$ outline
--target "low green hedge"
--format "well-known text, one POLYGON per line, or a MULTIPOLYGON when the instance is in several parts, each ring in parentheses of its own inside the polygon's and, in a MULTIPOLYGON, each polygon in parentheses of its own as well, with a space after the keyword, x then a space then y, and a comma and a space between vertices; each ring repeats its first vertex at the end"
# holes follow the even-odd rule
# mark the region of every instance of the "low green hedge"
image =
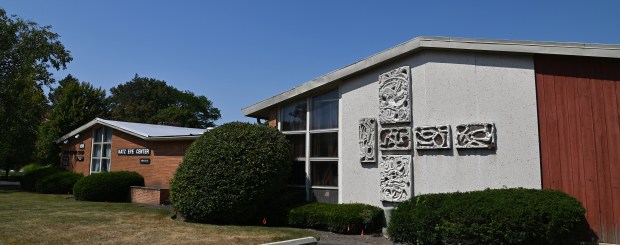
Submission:
POLYGON ((25 173, 22 177, 20 183, 22 189, 28 191, 35 191, 36 189, 36 182, 50 175, 51 175, 59 172, 66 171, 57 167, 46 166, 48 167, 43 167, 35 169, 25 173))
POLYGON ((432 194, 418 196, 400 204, 392 213, 388 230, 389 235, 392 241, 413 244, 565 244, 575 242, 583 231, 585 209, 578 200, 562 192, 549 190, 513 189, 500 189, 458 193, 432 194))
POLYGON ((89 201, 125 202, 130 201, 130 186, 144 186, 144 178, 139 174, 135 172, 121 171, 116 172, 109 172, 92 174, 81 179, 74 184, 73 193, 76 199, 80 200, 89 201))
POLYGON ((84 176, 81 174, 66 171, 62 171, 47 176, 37 181, 35 186, 36 192, 48 194, 63 194, 71 192, 75 183, 84 176))
POLYGON ((381 228, 383 213, 383 209, 365 204, 337 204, 315 203, 311 203, 293 209, 289 211, 288 218, 289 225, 296 227, 311 228, 321 230, 326 230, 339 233, 345 233, 358 234, 363 230, 367 233, 376 231, 381 228))

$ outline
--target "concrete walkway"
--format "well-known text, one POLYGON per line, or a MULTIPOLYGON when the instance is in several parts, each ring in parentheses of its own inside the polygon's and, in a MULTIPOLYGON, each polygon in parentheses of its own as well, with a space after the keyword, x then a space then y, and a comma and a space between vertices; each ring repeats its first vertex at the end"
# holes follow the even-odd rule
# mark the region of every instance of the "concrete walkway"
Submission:
POLYGON ((355 244, 366 245, 392 245, 396 244, 384 237, 379 233, 375 234, 363 235, 345 235, 322 231, 317 231, 320 235, 320 239, 317 244, 326 245, 351 245, 355 244))
POLYGON ((20 189, 20 183, 18 182, 0 181, 0 189, 4 189, 5 190, 9 189, 12 190, 16 189, 20 189))

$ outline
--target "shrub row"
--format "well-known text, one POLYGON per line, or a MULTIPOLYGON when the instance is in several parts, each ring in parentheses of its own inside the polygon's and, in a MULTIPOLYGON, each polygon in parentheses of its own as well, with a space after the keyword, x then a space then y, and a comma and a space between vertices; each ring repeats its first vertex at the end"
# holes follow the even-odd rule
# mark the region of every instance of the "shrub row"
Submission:
POLYGON ((75 183, 79 180, 85 176, 81 174, 65 171, 60 171, 62 172, 57 172, 42 178, 36 182, 36 192, 48 194, 63 194, 72 192, 73 187, 75 183))
POLYGON ((585 220, 584 215, 585 211, 580 202, 566 194, 558 191, 548 190, 513 189, 501 189, 459 193, 431 194, 418 196, 400 204, 392 213, 388 231, 391 238, 396 242, 415 244, 564 244, 576 241, 579 234, 583 234, 582 230, 585 220))
POLYGON ((144 178, 139 174, 135 172, 119 171, 117 172, 95 173, 81 179, 75 183, 73 190, 74 196, 79 200, 92 201, 125 202, 130 201, 130 186, 144 186, 144 178))
POLYGON ((36 187, 37 181, 41 180, 46 177, 60 172, 65 171, 62 169, 57 167, 47 166, 46 167, 34 168, 24 173, 20 182, 21 188, 27 191, 36 191, 36 187))
POLYGON ((339 233, 345 233, 358 234, 363 230, 366 232, 373 232, 381 228, 383 213, 383 209, 365 204, 338 204, 316 203, 311 203, 292 209, 288 215, 288 221, 290 226, 305 228, 311 228, 321 230, 326 230, 339 233))

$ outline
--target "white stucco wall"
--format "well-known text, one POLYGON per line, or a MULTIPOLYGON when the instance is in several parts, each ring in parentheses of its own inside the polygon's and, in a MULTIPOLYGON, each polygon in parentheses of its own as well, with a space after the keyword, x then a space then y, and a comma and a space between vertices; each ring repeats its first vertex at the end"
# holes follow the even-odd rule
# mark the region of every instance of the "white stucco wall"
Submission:
POLYGON ((541 188, 541 184, 534 66, 532 56, 448 51, 424 51, 409 56, 391 64, 382 66, 344 80, 340 87, 341 94, 340 109, 341 116, 340 203, 366 203, 386 208, 392 204, 379 202, 379 178, 378 163, 359 163, 358 120, 365 117, 378 117, 378 75, 399 67, 407 65, 411 67, 412 81, 412 110, 413 126, 449 124, 454 132, 454 126, 464 123, 485 122, 495 123, 497 130, 497 150, 458 150, 453 147, 448 150, 412 150, 409 154, 413 155, 413 191, 415 195, 429 193, 479 190, 490 188, 514 187, 541 188))

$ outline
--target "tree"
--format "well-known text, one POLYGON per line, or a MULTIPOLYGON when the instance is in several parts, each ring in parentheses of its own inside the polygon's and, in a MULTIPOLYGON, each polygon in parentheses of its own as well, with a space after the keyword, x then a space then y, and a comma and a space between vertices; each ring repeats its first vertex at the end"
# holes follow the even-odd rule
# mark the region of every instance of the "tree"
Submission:
POLYGON ((215 126, 214 121, 221 117, 220 110, 214 107, 211 101, 206 96, 197 96, 193 93, 189 91, 181 91, 169 85, 164 81, 151 78, 139 77, 137 74, 132 80, 124 84, 119 85, 110 89, 111 95, 109 99, 111 109, 110 112, 111 119, 134 122, 153 123, 160 123, 177 126, 203 128, 215 126))
POLYGON ((97 117, 103 117, 107 110, 106 91, 101 88, 94 88, 89 82, 79 82, 74 76, 69 75, 59 82, 59 87, 55 88, 49 95, 49 99, 51 103, 51 108, 47 115, 47 120, 42 123, 38 129, 38 136, 36 144, 36 156, 43 162, 51 163, 58 161, 59 148, 54 141, 63 135, 76 128, 92 120, 97 117))
POLYGON ((47 105, 42 86, 49 86, 55 82, 50 71, 64 69, 72 59, 69 53, 58 39, 59 35, 50 31, 52 26, 40 26, 35 22, 27 21, 15 16, 8 16, 5 10, 0 8, 0 124, 2 128, 0 136, 0 166, 8 173, 9 169, 14 168, 17 164, 26 162, 30 160, 36 138, 37 128, 43 117, 47 105))

